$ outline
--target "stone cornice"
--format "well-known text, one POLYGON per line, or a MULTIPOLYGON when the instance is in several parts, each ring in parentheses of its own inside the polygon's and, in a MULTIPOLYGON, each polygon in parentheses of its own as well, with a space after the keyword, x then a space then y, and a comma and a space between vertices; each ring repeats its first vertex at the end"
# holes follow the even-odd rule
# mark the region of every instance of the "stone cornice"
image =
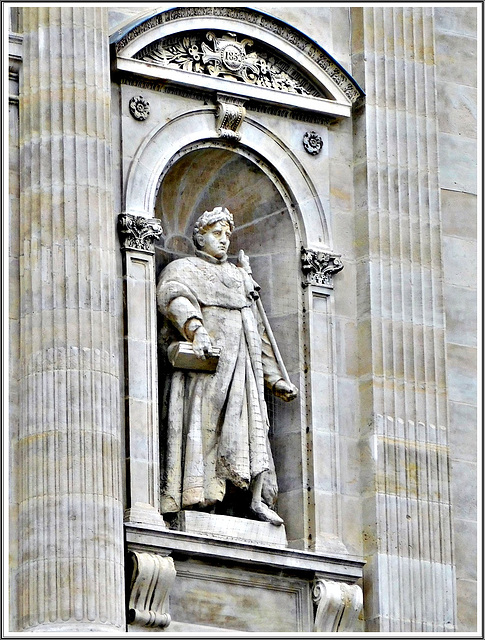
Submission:
POLYGON ((311 113, 338 118, 351 116, 352 107, 361 103, 364 95, 363 91, 346 70, 318 44, 296 29, 280 20, 253 9, 233 7, 182 7, 156 13, 137 23, 133 22, 112 35, 113 70, 120 74, 150 79, 159 84, 203 89, 213 94, 224 92, 234 93, 246 101, 289 109, 299 114, 311 113))
POLYGON ((226 559, 253 566, 263 565, 278 570, 314 573, 323 578, 343 580, 351 584, 363 576, 364 561, 359 557, 348 555, 324 554, 293 549, 282 548, 231 541, 224 541, 199 535, 170 530, 160 530, 160 528, 132 523, 125 523, 126 539, 130 550, 162 553, 180 553, 194 557, 201 557, 226 559))
POLYGON ((293 27, 278 19, 253 9, 240 7, 180 7, 158 13, 130 29, 115 32, 111 38, 111 42, 115 47, 116 52, 120 53, 127 45, 139 36, 162 24, 197 17, 224 17, 241 22, 241 29, 244 33, 244 25, 249 24, 257 26, 282 38, 287 42, 294 46, 316 62, 320 68, 328 74, 342 90, 349 100, 354 103, 364 96, 364 92, 342 66, 329 54, 310 38, 293 27))

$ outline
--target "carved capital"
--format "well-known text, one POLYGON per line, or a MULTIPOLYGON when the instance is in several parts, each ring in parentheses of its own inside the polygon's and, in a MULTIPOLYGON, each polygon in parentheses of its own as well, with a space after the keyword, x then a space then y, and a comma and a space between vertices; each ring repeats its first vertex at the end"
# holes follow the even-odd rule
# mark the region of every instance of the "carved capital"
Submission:
POLYGON ((118 218, 118 232, 122 249, 135 249, 152 252, 154 251, 153 242, 161 236, 162 232, 162 227, 160 221, 156 218, 146 218, 142 216, 136 216, 129 214, 120 214, 118 218))
POLYGON ((357 585, 351 585, 341 582, 337 582, 328 580, 316 579, 313 588, 313 599, 316 609, 314 627, 314 632, 350 632, 354 631, 354 625, 362 609, 363 603, 363 597, 361 588, 357 585))
POLYGON ((216 128, 220 137, 235 141, 239 141, 241 137, 239 130, 247 111, 244 107, 245 100, 240 99, 235 97, 223 94, 218 94, 217 99, 216 128))
POLYGON ((311 284, 328 286, 332 286, 332 276, 336 273, 342 270, 344 266, 341 260, 341 256, 337 254, 333 254, 329 252, 321 252, 302 247, 301 250, 301 258, 302 270, 305 276, 305 280, 302 286, 307 286, 311 284))
POLYGON ((167 611, 168 605, 168 596, 176 575, 173 558, 152 553, 131 551, 131 557, 133 565, 128 614, 128 624, 137 624, 149 627, 167 628, 171 621, 171 617, 167 611))

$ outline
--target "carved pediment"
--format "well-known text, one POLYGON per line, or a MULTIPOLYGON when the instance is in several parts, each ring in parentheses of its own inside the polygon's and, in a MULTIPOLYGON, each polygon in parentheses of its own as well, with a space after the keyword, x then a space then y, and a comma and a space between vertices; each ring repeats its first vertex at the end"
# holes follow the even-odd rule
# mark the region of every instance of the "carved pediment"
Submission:
POLYGON ((363 92, 350 75, 320 46, 296 29, 278 19, 249 8, 213 7, 182 7, 156 13, 115 33, 111 38, 114 60, 114 68, 124 74, 140 76, 167 88, 179 85, 208 93, 229 93, 254 105, 258 104, 328 115, 333 117, 350 116, 353 105, 363 99, 363 92))
POLYGON ((235 33, 197 31, 165 38, 149 45, 135 55, 136 59, 164 67, 169 67, 195 73, 234 80, 257 86, 279 91, 328 99, 332 99, 328 92, 318 88, 293 64, 274 51, 270 50, 261 43, 235 33))

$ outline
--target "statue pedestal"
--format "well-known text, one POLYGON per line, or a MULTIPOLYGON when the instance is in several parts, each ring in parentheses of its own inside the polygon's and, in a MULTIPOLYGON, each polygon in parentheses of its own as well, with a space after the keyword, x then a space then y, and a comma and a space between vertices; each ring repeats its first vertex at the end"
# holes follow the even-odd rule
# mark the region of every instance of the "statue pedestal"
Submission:
POLYGON ((152 525, 125 522, 126 550, 142 560, 152 556, 153 571, 145 571, 132 588, 131 600, 141 622, 129 625, 128 633, 160 631, 162 626, 154 626, 158 618, 171 621, 164 628, 169 633, 226 633, 232 631, 269 633, 290 632, 311 632, 325 630, 362 631, 358 617, 361 607, 361 589, 355 584, 362 576, 363 560, 354 556, 305 551, 287 548, 283 527, 244 519, 185 511, 184 522, 192 531, 164 529, 152 525), (261 542, 262 535, 282 536, 282 544, 261 542), (154 585, 148 597, 142 589, 136 590, 136 584, 154 585), (156 611, 151 602, 163 600, 156 611), (174 579, 169 561, 171 557, 176 574, 174 579), (167 578, 157 567, 166 567, 167 578))
POLYGON ((283 547, 287 546, 286 532, 284 525, 276 526, 271 523, 223 515, 219 515, 187 510, 180 512, 178 523, 178 530, 188 533, 193 533, 224 540, 283 547))

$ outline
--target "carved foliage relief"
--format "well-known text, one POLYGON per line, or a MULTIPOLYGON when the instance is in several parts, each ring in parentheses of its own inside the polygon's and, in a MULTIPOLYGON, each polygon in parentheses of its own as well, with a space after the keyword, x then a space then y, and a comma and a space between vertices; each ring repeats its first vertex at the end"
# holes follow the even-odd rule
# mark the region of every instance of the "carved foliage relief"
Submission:
POLYGON ((196 31, 162 39, 141 50, 135 57, 140 60, 165 67, 171 67, 186 71, 231 79, 275 90, 310 96, 321 97, 322 93, 289 62, 250 39, 231 33, 220 33, 196 31))
POLYGON ((310 249, 301 247, 301 265, 305 278, 302 286, 307 286, 311 284, 315 285, 332 286, 332 276, 342 270, 344 266, 339 255, 323 252, 314 251, 310 249))

